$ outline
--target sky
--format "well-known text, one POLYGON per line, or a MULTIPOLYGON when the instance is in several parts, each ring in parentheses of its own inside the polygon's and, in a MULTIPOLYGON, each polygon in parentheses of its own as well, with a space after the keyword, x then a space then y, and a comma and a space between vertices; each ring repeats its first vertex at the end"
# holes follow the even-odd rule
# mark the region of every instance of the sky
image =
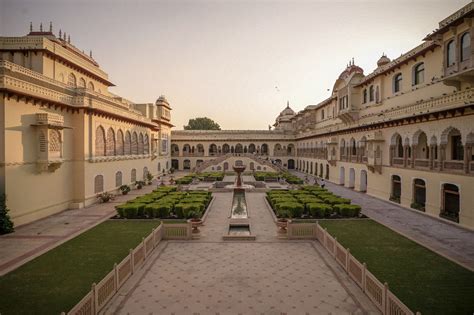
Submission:
POLYGON ((288 101, 295 112, 304 109, 307 105, 316 104, 329 97, 334 83, 352 57, 367 75, 375 69, 376 62, 383 53, 392 59, 422 43, 422 38, 438 27, 438 22, 471 1, 454 0, 300 1, 211 1, 75 0, 0 0, 0 36, 23 36, 28 32, 30 20, 37 30, 41 21, 46 28, 52 20, 55 34, 61 29, 71 36, 71 43, 87 53, 92 49, 94 58, 116 86, 110 91, 137 103, 153 102, 164 93, 172 107, 172 123, 180 130, 193 117, 208 117, 219 123, 222 129, 267 129, 288 101))

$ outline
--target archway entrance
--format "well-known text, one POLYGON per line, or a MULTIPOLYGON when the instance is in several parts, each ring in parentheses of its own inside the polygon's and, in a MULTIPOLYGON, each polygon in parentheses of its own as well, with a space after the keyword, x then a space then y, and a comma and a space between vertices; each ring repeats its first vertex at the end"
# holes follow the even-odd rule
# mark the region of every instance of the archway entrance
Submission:
POLYGON ((341 167, 340 170, 339 179, 339 183, 340 185, 344 185, 345 183, 345 171, 344 167, 341 167))
POLYGON ((178 170, 179 168, 179 160, 175 159, 172 159, 171 164, 171 165, 174 170, 178 170))
POLYGON ((294 169, 295 167, 295 161, 293 159, 289 159, 288 162, 288 169, 294 169))
POLYGON ((360 191, 362 192, 366 192, 367 190, 367 171, 363 170, 362 169, 360 176, 360 191))
POLYGON ((355 170, 352 168, 350 168, 349 173, 349 180, 348 187, 350 188, 354 188, 355 184, 355 170))

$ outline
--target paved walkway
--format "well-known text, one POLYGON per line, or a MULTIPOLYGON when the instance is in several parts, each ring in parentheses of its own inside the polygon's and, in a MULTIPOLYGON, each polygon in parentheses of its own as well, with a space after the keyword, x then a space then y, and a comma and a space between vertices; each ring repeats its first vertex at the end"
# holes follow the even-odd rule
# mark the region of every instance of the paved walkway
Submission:
MULTIPOLYGON (((152 185, 146 186, 140 190, 132 190, 127 196, 119 195, 113 201, 103 204, 97 204, 81 209, 67 210, 23 226, 16 228, 14 233, 0 236, 0 276, 5 274, 17 268, 27 262, 91 228, 106 220, 115 214, 115 206, 143 194, 150 192, 156 188, 157 181, 152 185)), ((174 176, 175 178, 183 175, 179 174, 174 176)))
POLYGON ((317 314, 379 314, 374 306, 354 283, 325 252, 317 242, 303 241, 283 241, 278 239, 275 225, 264 201, 265 193, 245 193, 250 217, 252 235, 256 234, 256 241, 223 241, 222 236, 227 233, 232 197, 232 192, 213 193, 214 200, 204 226, 202 227, 200 240, 183 242, 168 241, 161 251, 156 251, 147 264, 122 287, 106 308, 103 314, 317 314))
MULTIPOLYGON (((329 190, 342 197, 349 198, 356 204, 361 205, 363 214, 411 239, 428 248, 474 271, 474 232, 462 228, 418 212, 407 209, 391 202, 382 200, 354 190, 338 185, 326 181, 326 186, 329 190)), ((299 172, 294 172, 294 174, 304 178, 306 174, 299 172)))

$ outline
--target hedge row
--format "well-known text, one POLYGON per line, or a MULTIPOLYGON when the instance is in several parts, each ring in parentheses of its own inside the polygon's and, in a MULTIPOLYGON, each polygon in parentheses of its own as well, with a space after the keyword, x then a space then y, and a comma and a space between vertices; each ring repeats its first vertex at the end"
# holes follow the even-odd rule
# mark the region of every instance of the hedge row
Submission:
POLYGON ((204 191, 181 192, 177 192, 175 187, 169 187, 165 186, 157 189, 151 193, 146 195, 140 196, 121 205, 116 206, 117 213, 122 218, 176 218, 180 219, 201 217, 208 205, 211 199, 211 193, 204 191))
POLYGON ((328 217, 334 214, 344 217, 355 217, 360 215, 361 207, 357 205, 351 205, 351 200, 337 196, 323 188, 316 186, 304 186, 300 189, 287 191, 279 190, 274 190, 267 192, 267 198, 278 217, 287 218, 300 218, 305 214, 313 217, 320 218, 328 217))

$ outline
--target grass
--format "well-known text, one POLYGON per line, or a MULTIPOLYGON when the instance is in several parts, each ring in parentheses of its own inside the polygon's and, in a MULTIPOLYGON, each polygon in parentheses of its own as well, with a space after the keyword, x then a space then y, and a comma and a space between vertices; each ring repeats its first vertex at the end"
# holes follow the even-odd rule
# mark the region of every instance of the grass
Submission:
POLYGON ((330 234, 337 237, 338 241, 345 247, 350 249, 351 253, 361 262, 366 262, 368 268, 382 283, 387 282, 391 291, 413 311, 419 311, 423 314, 473 314, 474 308, 474 273, 412 241, 371 220, 345 220, 341 221, 320 221, 321 226, 326 227, 330 234))
POLYGON ((68 312, 90 289, 93 282, 99 282, 106 274, 112 270, 114 263, 119 263, 129 252, 129 248, 135 248, 144 237, 150 234, 152 228, 158 225, 160 221, 139 222, 114 220, 105 222, 53 249, 0 278, 0 314, 58 314, 62 311, 68 312))

